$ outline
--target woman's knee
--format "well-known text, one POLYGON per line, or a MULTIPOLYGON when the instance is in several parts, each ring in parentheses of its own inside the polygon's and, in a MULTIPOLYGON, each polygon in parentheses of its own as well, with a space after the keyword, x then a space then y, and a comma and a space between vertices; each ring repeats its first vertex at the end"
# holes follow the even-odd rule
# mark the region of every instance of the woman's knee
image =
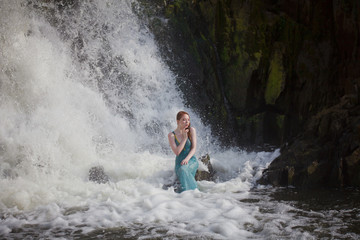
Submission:
POLYGON ((183 165, 179 167, 178 170, 178 174, 180 174, 187 173, 189 170, 189 166, 187 165, 183 165))

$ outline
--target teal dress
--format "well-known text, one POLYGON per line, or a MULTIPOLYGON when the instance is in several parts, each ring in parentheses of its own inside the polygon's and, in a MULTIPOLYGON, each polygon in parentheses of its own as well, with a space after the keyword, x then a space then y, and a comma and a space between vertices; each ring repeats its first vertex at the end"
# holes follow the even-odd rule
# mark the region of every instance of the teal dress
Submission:
MULTIPOLYGON (((175 171, 179 181, 180 181, 181 187, 180 192, 188 190, 192 190, 197 188, 197 183, 195 179, 195 175, 198 167, 199 165, 197 160, 195 156, 192 156, 190 160, 189 159, 188 164, 181 165, 181 163, 186 157, 190 151, 191 149, 191 142, 188 138, 186 143, 184 147, 180 154, 176 156, 175 167, 175 171)), ((174 132, 173 133, 175 137, 175 142, 177 146, 180 144, 174 132)))

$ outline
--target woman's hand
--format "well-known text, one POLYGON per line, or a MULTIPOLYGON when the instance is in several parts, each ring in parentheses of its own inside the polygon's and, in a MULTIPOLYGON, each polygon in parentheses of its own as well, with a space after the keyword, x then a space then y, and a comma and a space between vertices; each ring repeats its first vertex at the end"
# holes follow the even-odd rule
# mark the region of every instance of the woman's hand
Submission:
POLYGON ((189 129, 185 128, 182 133, 182 139, 187 140, 188 139, 188 135, 189 129))
POLYGON ((181 165, 187 165, 189 160, 184 159, 181 163, 181 165))

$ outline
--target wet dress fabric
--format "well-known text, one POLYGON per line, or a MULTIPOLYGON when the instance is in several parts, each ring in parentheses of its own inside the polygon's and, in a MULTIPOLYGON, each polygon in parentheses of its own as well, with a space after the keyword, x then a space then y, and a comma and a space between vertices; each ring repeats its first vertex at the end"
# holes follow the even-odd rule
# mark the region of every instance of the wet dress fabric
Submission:
MULTIPOLYGON (((186 157, 189 153, 191 149, 191 142, 188 138, 183 149, 180 154, 176 156, 175 163, 175 171, 179 181, 180 181, 181 187, 180 192, 188 190, 193 190, 197 188, 197 183, 195 179, 195 175, 198 167, 199 165, 197 160, 195 156, 192 156, 190 160, 189 159, 188 164, 181 165, 181 163, 186 157)), ((175 142, 177 146, 180 144, 174 132, 173 133, 175 137, 175 142)))

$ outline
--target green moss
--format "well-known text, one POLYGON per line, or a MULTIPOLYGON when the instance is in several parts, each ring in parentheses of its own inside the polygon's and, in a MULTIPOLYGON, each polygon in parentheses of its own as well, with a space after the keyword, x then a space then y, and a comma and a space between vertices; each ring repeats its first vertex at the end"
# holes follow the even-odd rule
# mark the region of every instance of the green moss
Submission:
POLYGON ((282 56, 280 52, 276 51, 270 63, 270 71, 266 86, 265 95, 265 100, 267 104, 275 104, 275 102, 278 97, 283 89, 283 87, 285 79, 285 75, 284 68, 282 64, 282 56))
POLYGON ((264 119, 265 113, 260 113, 253 115, 249 117, 240 116, 236 117, 237 122, 238 126, 242 127, 245 126, 259 126, 257 125, 262 124, 264 119))
POLYGON ((232 54, 232 31, 233 33, 231 21, 226 4, 221 1, 218 1, 217 5, 217 9, 215 19, 215 29, 216 45, 217 45, 221 61, 222 61, 223 65, 226 65, 231 62, 232 54))
POLYGON ((168 18, 172 16, 174 12, 174 5, 170 4, 172 5, 168 5, 165 9, 165 16, 168 18))
POLYGON ((190 46, 190 50, 192 54, 195 58, 198 63, 201 63, 201 57, 198 51, 199 47, 198 49, 198 45, 196 41, 195 40, 194 38, 192 41, 192 45, 190 46))
POLYGON ((283 129, 284 125, 284 123, 285 115, 277 115, 276 118, 276 122, 279 129, 283 129))
POLYGON ((245 124, 245 120, 247 120, 245 118, 241 116, 237 116, 236 119, 236 121, 237 125, 241 127, 242 126, 245 124))
POLYGON ((293 183, 293 178, 295 174, 295 168, 293 167, 287 167, 288 169, 288 185, 292 185, 293 183))
POLYGON ((224 64, 224 65, 228 65, 226 64, 230 63, 231 57, 231 51, 228 46, 223 46, 220 56, 220 58, 224 64))
POLYGON ((207 41, 207 38, 201 33, 200 32, 201 39, 205 41, 207 41))
POLYGON ((265 113, 259 113, 257 114, 256 114, 249 118, 252 122, 256 123, 260 123, 258 122, 263 121, 265 113))
POLYGON ((307 170, 308 174, 309 175, 313 174, 316 170, 319 164, 317 161, 313 161, 315 162, 312 162, 312 164, 308 166, 307 170))
POLYGON ((182 7, 183 1, 181 0, 176 0, 178 1, 174 1, 174 3, 173 3, 175 7, 176 8, 181 9, 182 7))
POLYGON ((257 63, 259 63, 262 55, 263 54, 259 51, 260 52, 255 52, 253 56, 255 57, 257 63))
POLYGON ((224 68, 224 79, 226 79, 225 90, 226 96, 232 104, 236 109, 243 109, 245 106, 247 94, 247 88, 248 90, 250 80, 253 73, 259 66, 260 58, 251 58, 246 52, 242 51, 238 55, 235 61, 231 64, 224 68))

